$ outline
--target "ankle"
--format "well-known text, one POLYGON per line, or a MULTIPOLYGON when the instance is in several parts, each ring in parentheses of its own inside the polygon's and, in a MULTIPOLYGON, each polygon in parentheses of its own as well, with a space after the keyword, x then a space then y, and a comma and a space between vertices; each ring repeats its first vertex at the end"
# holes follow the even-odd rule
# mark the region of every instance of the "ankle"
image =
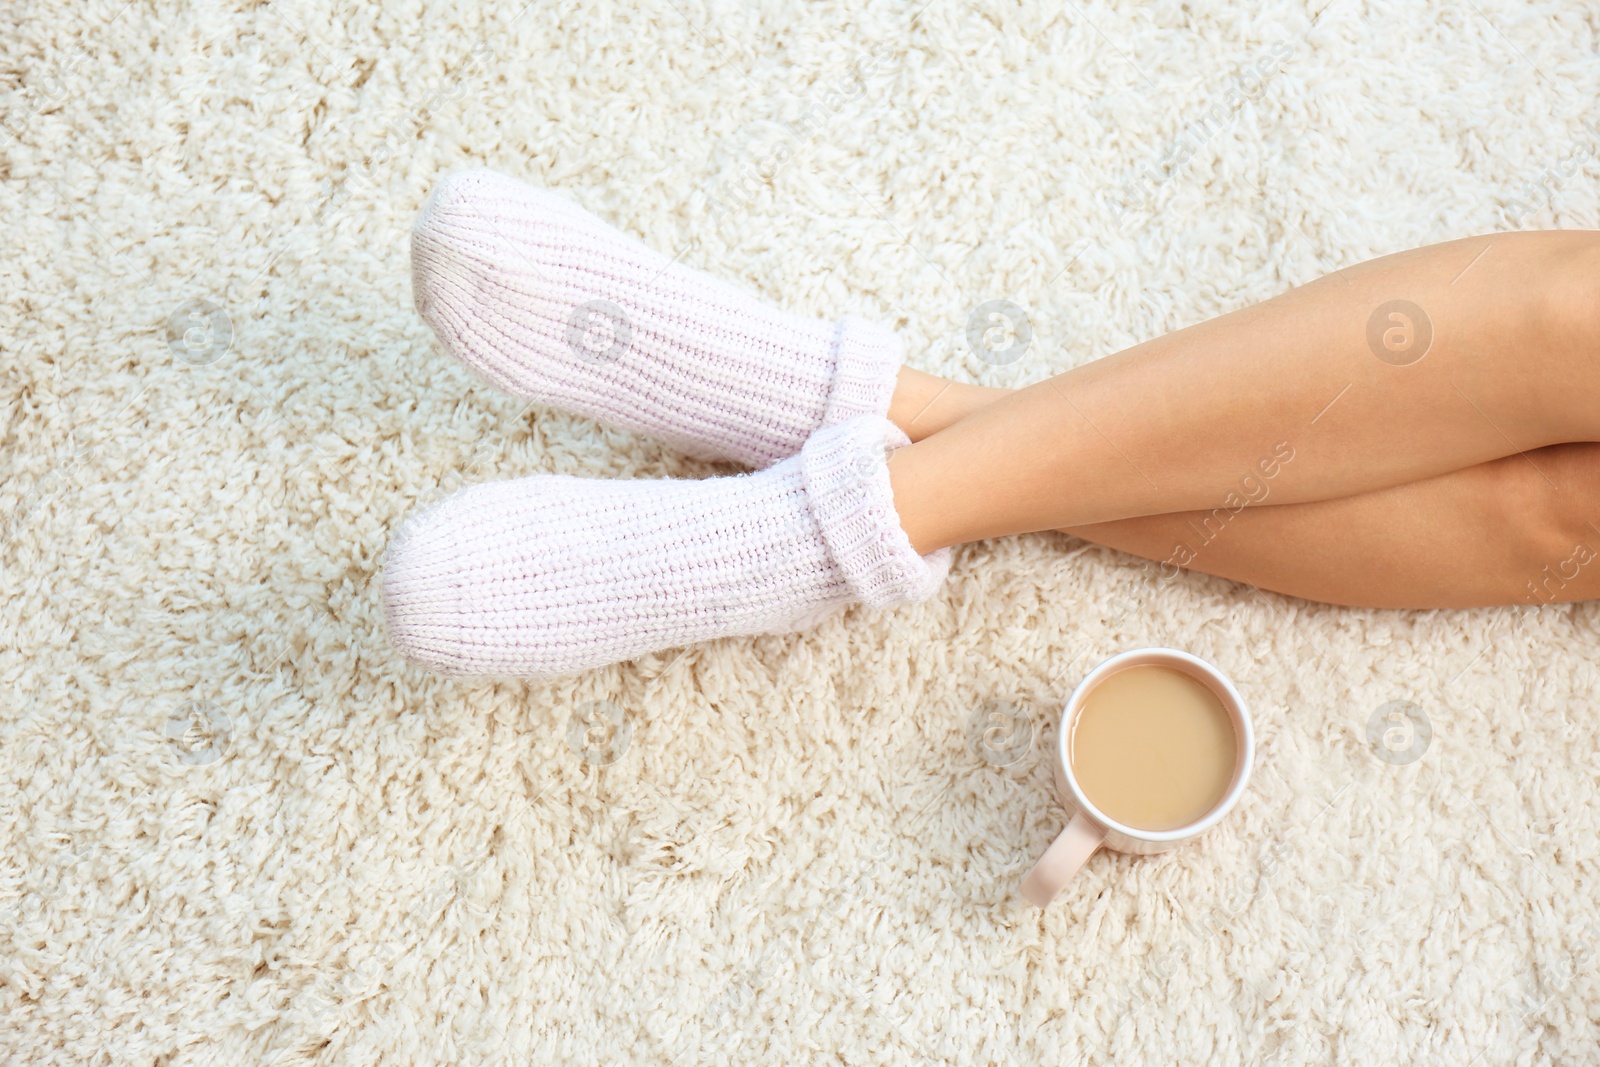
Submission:
POLYGON ((1011 390, 956 382, 907 367, 901 367, 887 415, 914 443, 942 430, 1008 394, 1011 390))
POLYGON ((892 502, 901 528, 917 553, 924 556, 959 543, 959 538, 952 535, 948 518, 952 509, 943 494, 936 460, 931 462, 925 450, 932 446, 914 444, 889 452, 888 469, 892 502))

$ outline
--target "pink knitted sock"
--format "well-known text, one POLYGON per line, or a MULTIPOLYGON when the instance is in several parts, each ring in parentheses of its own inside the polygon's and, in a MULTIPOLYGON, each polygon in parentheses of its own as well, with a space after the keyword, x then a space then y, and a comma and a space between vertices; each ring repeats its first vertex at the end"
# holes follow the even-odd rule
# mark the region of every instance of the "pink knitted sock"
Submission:
POLYGON ((721 637, 787 631, 812 624, 853 601, 880 607, 924 599, 934 592, 949 567, 948 549, 920 558, 898 523, 884 461, 885 447, 906 444, 905 435, 883 418, 864 417, 817 432, 798 455, 758 473, 700 480, 596 480, 546 474, 470 487, 408 520, 387 551, 382 584, 391 641, 410 661, 447 673, 546 676, 580 671, 656 651, 721 637))
POLYGON ((885 415, 903 356, 898 336, 883 326, 850 316, 835 324, 789 314, 726 283, 673 261, 611 227, 565 198, 491 171, 474 170, 442 180, 415 222, 412 241, 413 285, 417 307, 446 350, 497 386, 518 397, 580 413, 615 426, 658 437, 691 454, 731 460, 758 467, 795 454, 813 431, 864 414, 885 415))

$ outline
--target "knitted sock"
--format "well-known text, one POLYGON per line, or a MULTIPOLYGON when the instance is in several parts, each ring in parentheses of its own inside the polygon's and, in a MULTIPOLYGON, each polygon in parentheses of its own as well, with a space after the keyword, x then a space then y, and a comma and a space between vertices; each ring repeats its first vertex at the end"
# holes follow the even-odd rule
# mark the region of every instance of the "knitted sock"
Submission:
POLYGON ((447 351, 507 393, 660 438, 692 454, 763 466, 797 453, 812 431, 862 414, 886 414, 903 354, 898 336, 885 327, 852 316, 835 323, 792 315, 715 278, 668 259, 559 196, 488 170, 473 170, 443 180, 417 218, 412 237, 413 287, 418 309, 447 351))
POLYGON ((466 488, 407 521, 387 552, 382 584, 391 641, 411 661, 446 673, 548 676, 574 672, 714 638, 791 630, 812 624, 853 601, 881 607, 928 598, 949 568, 948 549, 920 558, 898 523, 884 460, 886 446, 907 444, 905 436, 884 418, 864 417, 814 434, 800 454, 758 473, 699 480, 596 480, 544 474, 466 488))

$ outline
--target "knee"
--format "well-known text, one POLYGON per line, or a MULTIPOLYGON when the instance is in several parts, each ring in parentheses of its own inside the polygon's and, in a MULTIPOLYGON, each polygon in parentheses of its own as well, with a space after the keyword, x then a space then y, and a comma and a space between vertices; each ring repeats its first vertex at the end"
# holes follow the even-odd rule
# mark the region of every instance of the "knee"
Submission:
POLYGON ((1600 443, 1572 443, 1541 448, 1522 456, 1510 456, 1493 464, 1494 490, 1505 521, 1501 529, 1513 531, 1520 569, 1526 572, 1519 598, 1532 603, 1551 603, 1595 596, 1600 587, 1600 499, 1600 443))
POLYGON ((1545 317, 1557 337, 1572 345, 1580 354, 1588 353, 1600 360, 1600 231, 1574 231, 1566 233, 1554 252, 1555 262, 1544 280, 1545 317))
POLYGON ((1579 537, 1600 538, 1600 532, 1594 525, 1600 518, 1600 454, 1600 442, 1578 442, 1551 446, 1531 454, 1547 476, 1541 480, 1550 503, 1551 515, 1563 540, 1579 537))

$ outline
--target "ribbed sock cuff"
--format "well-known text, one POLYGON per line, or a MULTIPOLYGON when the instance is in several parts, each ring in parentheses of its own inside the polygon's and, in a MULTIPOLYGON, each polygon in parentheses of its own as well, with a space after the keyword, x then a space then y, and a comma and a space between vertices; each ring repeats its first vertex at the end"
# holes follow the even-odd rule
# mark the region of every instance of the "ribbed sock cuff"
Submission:
POLYGON ((876 609, 926 599, 939 587, 949 568, 951 552, 947 549, 919 557, 902 528, 894 505, 886 461, 888 450, 909 444, 909 440, 894 424, 881 417, 867 417, 817 431, 806 443, 800 459, 810 510, 842 575, 862 602, 876 609))
POLYGON ((822 427, 838 425, 863 415, 884 417, 887 413, 903 360, 903 341, 896 332, 880 324, 854 316, 846 316, 839 322, 835 345, 834 374, 822 420, 822 427))

